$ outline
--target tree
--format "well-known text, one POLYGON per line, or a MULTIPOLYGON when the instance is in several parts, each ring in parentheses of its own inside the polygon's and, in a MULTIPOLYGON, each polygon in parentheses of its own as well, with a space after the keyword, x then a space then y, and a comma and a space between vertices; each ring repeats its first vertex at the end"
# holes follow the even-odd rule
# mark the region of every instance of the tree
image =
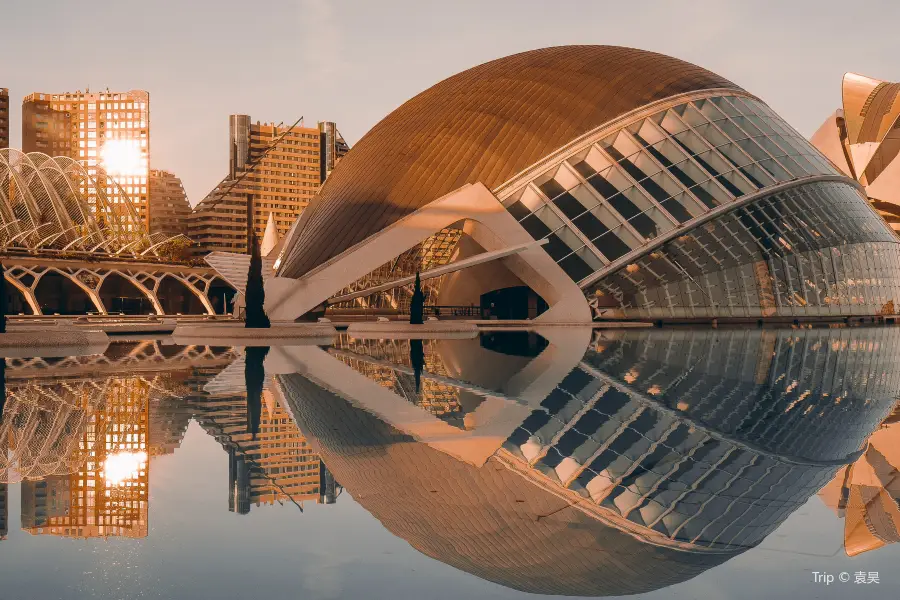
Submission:
POLYGON ((246 301, 245 316, 245 328, 270 328, 270 322, 264 310, 265 295, 262 271, 262 261, 258 241, 254 232, 251 238, 251 257, 245 296, 246 301))
POLYGON ((0 263, 0 333, 6 333, 7 300, 7 294, 5 276, 5 269, 1 261, 0 263))
POLYGON ((418 394, 420 390, 421 379, 421 375, 425 365, 425 356, 424 352, 423 341, 419 339, 410 340, 410 361, 414 370, 415 386, 416 393, 418 394))
POLYGON ((423 318, 425 297, 421 287, 420 275, 417 270, 415 278, 414 289, 411 301, 410 308, 410 324, 423 324, 424 322, 423 318))
POLYGON ((258 432, 261 418, 261 406, 263 385, 265 377, 264 360, 269 350, 267 347, 247 347, 245 355, 245 382, 247 393, 247 429, 255 441, 258 432))

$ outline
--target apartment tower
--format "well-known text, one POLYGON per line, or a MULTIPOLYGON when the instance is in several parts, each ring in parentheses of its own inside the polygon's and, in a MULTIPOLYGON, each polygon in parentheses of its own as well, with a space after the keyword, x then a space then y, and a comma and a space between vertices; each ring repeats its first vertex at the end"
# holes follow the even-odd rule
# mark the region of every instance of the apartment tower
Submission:
POLYGON ((9 128, 10 124, 9 115, 9 97, 7 88, 0 88, 0 148, 7 148, 9 145, 9 128))
POLYGON ((177 176, 168 171, 152 169, 149 172, 149 233, 162 233, 168 236, 175 236, 181 234, 187 234, 187 225, 191 210, 182 182, 177 176))
POLYGON ((149 93, 144 91, 113 92, 106 90, 101 92, 80 91, 49 94, 35 93, 26 96, 23 102, 22 138, 24 152, 41 152, 55 156, 68 156, 81 163, 100 185, 105 185, 108 197, 117 198, 123 194, 129 198, 147 227, 150 222, 149 193, 150 120, 149 93))
POLYGON ((263 237, 268 219, 271 213, 280 239, 285 236, 296 219, 316 193, 335 164, 349 149, 333 122, 323 122, 314 127, 296 126, 290 129, 271 123, 253 123, 249 115, 231 115, 229 119, 229 173, 192 212, 188 234, 203 254, 215 250, 237 252, 247 252, 248 217, 259 240, 263 237))

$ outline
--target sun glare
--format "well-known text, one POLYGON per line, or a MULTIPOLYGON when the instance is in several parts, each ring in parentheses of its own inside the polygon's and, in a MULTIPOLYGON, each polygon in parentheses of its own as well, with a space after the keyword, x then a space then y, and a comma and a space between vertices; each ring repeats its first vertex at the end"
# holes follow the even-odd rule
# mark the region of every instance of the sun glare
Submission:
POLYGON ((141 470, 145 467, 148 456, 143 450, 138 452, 121 452, 108 456, 104 463, 104 477, 107 485, 114 486, 122 485, 125 481, 137 478, 141 470))
POLYGON ((114 175, 127 176, 137 176, 143 174, 143 166, 139 141, 114 139, 106 141, 101 151, 102 164, 107 173, 114 175))

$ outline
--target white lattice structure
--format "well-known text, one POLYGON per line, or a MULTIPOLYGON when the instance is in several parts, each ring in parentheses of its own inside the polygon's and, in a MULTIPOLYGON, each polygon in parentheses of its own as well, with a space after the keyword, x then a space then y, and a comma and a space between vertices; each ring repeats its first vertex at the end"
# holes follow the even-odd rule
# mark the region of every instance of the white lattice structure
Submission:
POLYGON ((51 157, 42 153, 26 153, 13 149, 2 149, 0 153, 0 249, 7 250, 19 249, 33 252, 84 253, 118 256, 157 256, 161 248, 179 236, 150 235, 131 200, 118 183, 99 168, 96 177, 92 176, 77 162, 67 157, 51 157))

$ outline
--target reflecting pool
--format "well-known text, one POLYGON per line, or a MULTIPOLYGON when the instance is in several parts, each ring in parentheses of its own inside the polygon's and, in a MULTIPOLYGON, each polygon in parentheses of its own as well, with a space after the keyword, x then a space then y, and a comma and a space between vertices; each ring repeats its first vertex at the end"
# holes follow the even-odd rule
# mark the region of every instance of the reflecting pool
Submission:
POLYGON ((900 327, 844 327, 811 329, 687 329, 605 330, 550 328, 533 332, 485 332, 473 339, 387 340, 337 337, 332 344, 249 348, 175 345, 165 338, 115 341, 103 355, 5 359, 0 444, 0 598, 521 598, 542 596, 681 598, 855 598, 897 596, 900 537, 900 327))

